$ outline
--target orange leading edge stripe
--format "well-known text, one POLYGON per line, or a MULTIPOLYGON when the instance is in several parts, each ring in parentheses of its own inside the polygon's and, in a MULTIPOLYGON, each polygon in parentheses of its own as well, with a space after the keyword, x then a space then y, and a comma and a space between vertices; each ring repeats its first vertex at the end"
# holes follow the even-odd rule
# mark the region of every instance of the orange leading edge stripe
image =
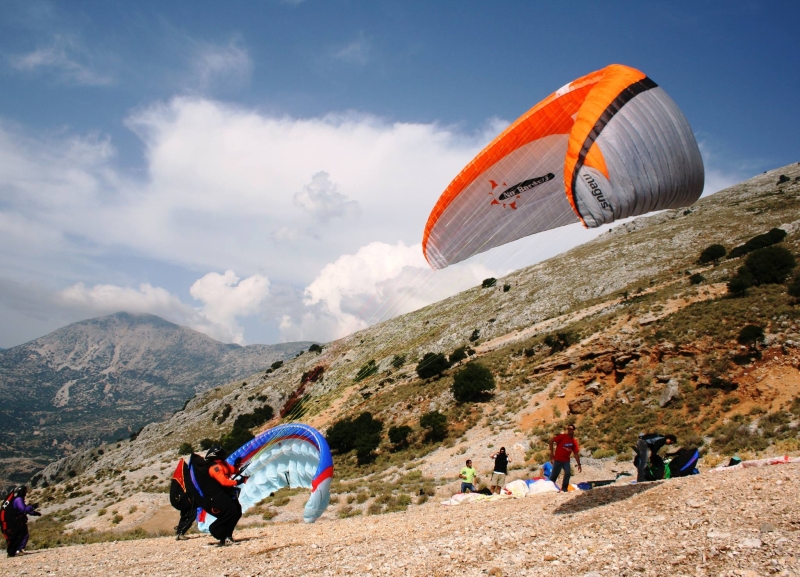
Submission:
POLYGON ((453 180, 440 197, 433 209, 426 224, 422 240, 423 250, 427 259, 427 247, 430 233, 441 215, 459 194, 477 178, 507 154, 532 141, 553 134, 568 134, 574 123, 572 116, 577 112, 594 84, 602 78, 601 71, 592 73, 574 81, 537 104, 499 135, 474 158, 453 180))
POLYGON ((588 165, 596 168, 608 176, 604 160, 601 165, 597 165, 597 155, 602 161, 602 156, 594 142, 595 135, 591 138, 593 131, 601 118, 623 91, 632 85, 647 78, 643 73, 635 69, 621 65, 610 65, 601 71, 603 75, 602 79, 592 87, 591 91, 582 105, 570 134, 564 169, 564 179, 566 196, 576 214, 583 221, 575 202, 573 189, 575 176, 580 167, 580 162, 584 162, 588 165), (584 153, 585 162, 581 157, 584 147, 589 144, 588 154, 584 153))

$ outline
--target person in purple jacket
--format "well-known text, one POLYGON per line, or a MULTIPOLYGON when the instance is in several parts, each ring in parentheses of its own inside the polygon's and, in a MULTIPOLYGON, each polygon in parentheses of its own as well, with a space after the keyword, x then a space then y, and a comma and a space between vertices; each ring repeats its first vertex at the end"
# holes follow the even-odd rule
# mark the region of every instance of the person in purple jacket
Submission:
POLYGON ((27 487, 21 486, 12 490, 3 502, 0 508, 0 523, 3 535, 7 541, 7 551, 8 557, 13 557, 22 552, 28 543, 29 535, 27 522, 28 515, 37 516, 42 514, 36 510, 39 504, 25 504, 25 498, 27 494, 27 487))

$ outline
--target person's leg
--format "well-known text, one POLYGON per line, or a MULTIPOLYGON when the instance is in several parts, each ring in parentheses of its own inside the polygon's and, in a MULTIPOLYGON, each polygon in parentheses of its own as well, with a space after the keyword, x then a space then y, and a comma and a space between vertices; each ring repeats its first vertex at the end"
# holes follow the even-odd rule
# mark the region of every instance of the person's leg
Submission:
POLYGON ((551 482, 556 483, 561 472, 563 463, 558 461, 554 461, 551 473, 549 479, 551 482))
POLYGON ((639 459, 637 469, 637 482, 642 482, 646 481, 646 473, 649 460, 649 447, 644 439, 639 439, 637 443, 637 453, 639 459))
POLYGON ((569 482, 571 474, 571 463, 568 461, 563 464, 564 476, 562 487, 562 491, 567 492, 569 487, 569 482))

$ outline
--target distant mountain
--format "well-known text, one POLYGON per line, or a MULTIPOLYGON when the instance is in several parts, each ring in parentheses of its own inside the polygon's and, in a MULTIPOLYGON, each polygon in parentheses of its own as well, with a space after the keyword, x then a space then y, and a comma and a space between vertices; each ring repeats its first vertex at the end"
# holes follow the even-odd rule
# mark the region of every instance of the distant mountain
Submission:
POLYGON ((0 479, 24 478, 35 467, 87 445, 129 436, 145 424, 165 418, 183 406, 187 399, 210 388, 266 369, 275 361, 288 359, 307 349, 311 342, 243 346, 221 343, 196 331, 174 324, 154 315, 121 313, 71 324, 33 341, 0 352, 0 394, 3 400, 0 410, 0 479))

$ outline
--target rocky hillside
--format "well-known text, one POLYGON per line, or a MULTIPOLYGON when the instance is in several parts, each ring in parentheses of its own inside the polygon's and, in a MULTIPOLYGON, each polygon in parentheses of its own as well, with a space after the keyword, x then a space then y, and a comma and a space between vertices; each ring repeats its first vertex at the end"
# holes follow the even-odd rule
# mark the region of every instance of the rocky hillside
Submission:
POLYGON ((310 343, 241 346, 221 343, 193 330, 173 324, 154 315, 117 314, 75 323, 28 343, 0 352, 0 393, 4 399, 0 413, 0 479, 25 479, 33 468, 82 447, 129 436, 147 423, 163 419, 182 407, 187 399, 214 386, 267 368, 275 361, 288 359, 308 348, 310 343))
MULTIPOLYGON (((383 423, 382 441, 367 464, 359 464, 355 454, 335 455, 334 503, 322 519, 331 520, 420 508, 429 496, 444 497, 458 490, 456 475, 465 458, 472 458, 482 476, 491 468, 490 453, 504 445, 512 456, 512 478, 531 477, 547 457, 546 440, 568 423, 576 424, 586 470, 580 480, 602 479, 630 470, 630 447, 640 430, 675 432, 681 444, 702 449, 701 471, 733 455, 800 452, 800 306, 783 283, 756 285, 737 297, 730 294, 726 285, 746 259, 739 257, 698 265, 698 255, 711 244, 722 244, 728 251, 777 226, 786 233, 779 244, 798 258, 800 247, 800 165, 791 165, 759 176, 679 210, 636 219, 562 255, 499 279, 495 286, 474 289, 299 355, 282 366, 200 393, 167 420, 145 426, 136 439, 95 448, 50 465, 34 477, 38 499, 46 504, 50 528, 82 530, 116 531, 105 510, 116 510, 119 526, 127 522, 124 510, 136 510, 125 530, 147 527, 149 516, 169 515, 168 504, 159 511, 157 494, 165 490, 179 450, 229 434, 237 417, 268 404, 277 417, 263 427, 298 418, 324 430, 336 421, 368 412, 383 423), (451 387, 465 360, 435 377, 420 379, 415 367, 427 352, 449 354, 467 344, 475 350, 470 358, 490 369, 498 387, 478 402, 456 403, 451 387), (438 411, 446 422, 443 438, 435 439, 419 424, 422 415, 438 411), (394 446, 387 437, 389 427, 404 425, 412 429, 406 445, 394 446), (756 326, 764 336, 739 343, 743 327, 756 326)), ((296 522, 303 494, 271 498, 250 521, 296 522)))

